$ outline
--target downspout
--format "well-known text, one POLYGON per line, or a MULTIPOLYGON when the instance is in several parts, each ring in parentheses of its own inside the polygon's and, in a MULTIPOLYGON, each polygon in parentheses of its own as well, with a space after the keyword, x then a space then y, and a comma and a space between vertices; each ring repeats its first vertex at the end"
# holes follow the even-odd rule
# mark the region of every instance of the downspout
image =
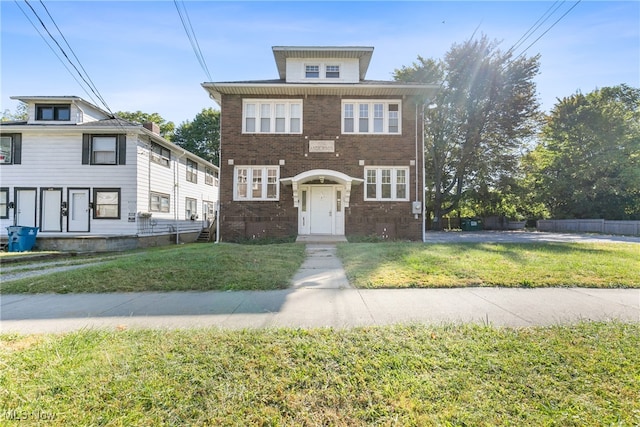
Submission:
POLYGON ((424 109, 426 105, 422 104, 421 108, 422 146, 422 168, 423 172, 422 177, 422 194, 423 200, 422 217, 422 239, 424 244, 426 241, 426 193, 425 195, 426 187, 426 176, 425 153, 425 124, 424 122, 425 118, 424 109))
POLYGON ((220 216, 221 208, 221 192, 222 184, 221 186, 222 178, 222 128, 222 107, 220 110, 219 126, 220 126, 219 132, 220 138, 219 149, 218 164, 218 197, 216 203, 216 238, 215 242, 216 244, 220 242, 220 222, 221 214, 220 216))
POLYGON ((176 158, 176 165, 174 169, 174 217, 176 233, 176 245, 180 244, 179 243, 179 235, 178 214, 178 210, 179 202, 178 204, 179 192, 178 171, 181 158, 186 155, 186 151, 183 150, 182 154, 176 158))

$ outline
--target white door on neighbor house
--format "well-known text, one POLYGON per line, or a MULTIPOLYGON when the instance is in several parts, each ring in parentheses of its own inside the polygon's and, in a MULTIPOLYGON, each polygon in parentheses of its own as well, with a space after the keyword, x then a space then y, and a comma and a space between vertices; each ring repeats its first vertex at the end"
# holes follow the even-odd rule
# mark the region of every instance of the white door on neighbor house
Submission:
POLYGON ((36 188, 30 188, 28 189, 16 189, 16 225, 20 226, 35 227, 36 225, 36 188))
POLYGON ((89 218, 90 213, 89 208, 89 189, 70 189, 68 197, 68 232, 89 232, 89 218))
POLYGON ((55 232, 62 231, 61 209, 62 199, 62 189, 55 189, 51 188, 49 189, 42 189, 41 194, 41 222, 40 231, 55 232))
POLYGON ((333 186, 310 186, 310 192, 311 192, 309 213, 310 219, 310 234, 333 234, 334 230, 334 208, 335 192, 333 186))

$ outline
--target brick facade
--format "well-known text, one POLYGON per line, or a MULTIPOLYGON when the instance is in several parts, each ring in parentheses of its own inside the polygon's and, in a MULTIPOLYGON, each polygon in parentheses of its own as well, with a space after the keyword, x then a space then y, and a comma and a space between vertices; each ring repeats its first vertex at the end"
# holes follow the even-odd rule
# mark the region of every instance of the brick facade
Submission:
MULTIPOLYGON (((369 135, 341 134, 341 96, 314 95, 289 97, 293 99, 303 99, 303 134, 242 134, 242 95, 223 95, 221 107, 220 221, 220 236, 222 241, 231 241, 256 238, 296 236, 298 232, 298 208, 294 207, 291 185, 279 184, 280 196, 278 201, 233 201, 234 165, 279 165, 283 159, 285 164, 280 166, 280 178, 291 177, 312 169, 323 169, 334 170, 356 178, 365 179, 363 166, 409 166, 409 177, 410 201, 397 201, 373 202, 364 200, 364 184, 352 185, 349 207, 345 209, 345 235, 370 236, 374 235, 384 238, 418 240, 422 237, 422 219, 420 215, 416 218, 411 212, 411 200, 422 200, 421 195, 416 195, 416 178, 418 191, 422 188, 422 143, 420 133, 416 139, 416 102, 409 97, 372 97, 371 99, 393 99, 402 101, 402 131, 400 135, 369 135), (335 152, 327 153, 308 152, 309 140, 334 140, 335 152), (416 160, 416 144, 418 144, 418 157, 416 160), (233 166, 227 163, 233 159, 233 166)), ((352 97, 348 99, 369 99, 364 97, 352 97)), ((267 99, 278 99, 270 95, 267 99)))

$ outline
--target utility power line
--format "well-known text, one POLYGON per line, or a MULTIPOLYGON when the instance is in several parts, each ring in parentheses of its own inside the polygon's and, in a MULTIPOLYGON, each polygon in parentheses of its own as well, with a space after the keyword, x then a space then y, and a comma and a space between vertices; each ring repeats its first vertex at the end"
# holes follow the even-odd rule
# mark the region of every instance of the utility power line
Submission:
POLYGON ((41 4, 46 11, 48 16, 74 57, 78 65, 72 61, 66 50, 51 32, 43 20, 33 6, 26 0, 25 2, 50 39, 54 42, 66 60, 75 71, 85 85, 80 82, 66 65, 62 59, 51 45, 42 34, 20 6, 17 0, 14 0, 23 13, 45 41, 48 46, 63 63, 67 69, 84 90, 88 93, 85 87, 89 89, 96 97, 110 114, 114 115, 106 102, 93 82, 77 57, 58 26, 46 7, 42 1, 40 0, 41 4))
POLYGON ((174 0, 175 7, 180 17, 181 22, 189 40, 195 55, 200 65, 208 79, 208 81, 212 81, 210 73, 203 55, 198 42, 197 37, 194 30, 189 17, 184 1, 181 0, 183 12, 180 8, 177 0, 174 0))
POLYGON ((537 38, 522 51, 515 59, 519 58, 521 56, 531 47, 545 35, 559 22, 578 5, 582 0, 578 0, 573 4, 574 5, 570 8, 562 15, 550 26, 537 38))

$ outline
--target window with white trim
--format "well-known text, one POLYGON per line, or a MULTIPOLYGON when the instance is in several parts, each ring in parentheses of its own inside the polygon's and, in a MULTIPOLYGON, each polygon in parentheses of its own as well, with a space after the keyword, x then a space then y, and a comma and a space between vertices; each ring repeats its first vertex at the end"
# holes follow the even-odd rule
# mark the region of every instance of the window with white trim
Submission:
POLYGON ((205 184, 208 185, 213 186, 217 186, 218 184, 216 175, 214 169, 209 167, 205 167, 205 184))
POLYGON ((185 219, 195 220, 198 219, 197 208, 197 199, 187 197, 186 199, 185 197, 185 219))
POLYGON ((401 129, 400 124, 401 120, 400 113, 401 109, 399 100, 369 100, 365 101, 347 100, 343 100, 342 105, 342 133, 369 134, 400 134, 401 129))
POLYGON ((279 199, 279 166, 236 166, 234 170, 234 200, 238 201, 247 200, 260 200, 271 201, 279 199))
POLYGON ((247 99, 243 101, 243 133, 259 133, 272 134, 277 133, 288 134, 286 133, 298 134, 302 132, 302 100, 263 100, 247 99))
POLYGON ((171 154, 170 150, 156 143, 151 143, 151 161, 166 167, 170 167, 170 162, 171 154))
POLYGON ((170 195, 162 193, 154 192, 150 192, 150 201, 149 212, 162 212, 166 213, 170 212, 170 195))
POLYGON ((308 78, 319 78, 320 76, 320 66, 318 65, 306 65, 305 68, 305 77, 308 78))
POLYGON ((365 201, 409 201, 409 167, 365 167, 365 201))
POLYGON ((197 185, 198 168, 198 164, 194 161, 187 159, 186 162, 186 180, 189 182, 196 183, 197 185))
POLYGON ((325 77, 328 78, 340 78, 340 66, 338 65, 326 65, 325 70, 325 77))

